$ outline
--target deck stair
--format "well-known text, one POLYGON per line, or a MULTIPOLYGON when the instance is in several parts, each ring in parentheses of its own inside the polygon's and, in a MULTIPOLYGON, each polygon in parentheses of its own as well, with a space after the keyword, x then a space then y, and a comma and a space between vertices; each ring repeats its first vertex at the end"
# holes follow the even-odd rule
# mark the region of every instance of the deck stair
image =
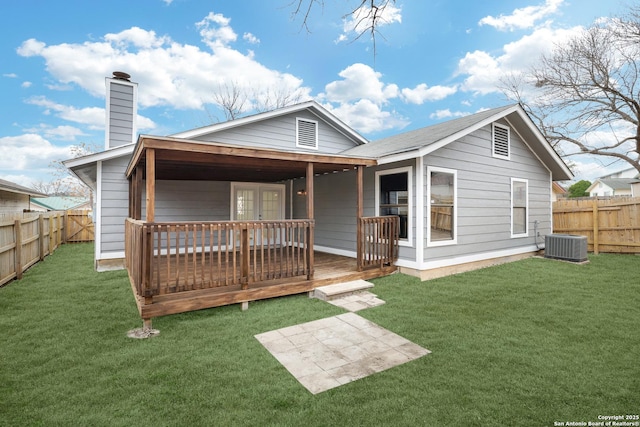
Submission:
POLYGON ((314 289, 310 296, 330 303, 337 306, 353 312, 372 307, 384 304, 384 301, 380 299, 374 294, 368 291, 374 286, 373 283, 361 279, 352 281, 318 287, 314 289))

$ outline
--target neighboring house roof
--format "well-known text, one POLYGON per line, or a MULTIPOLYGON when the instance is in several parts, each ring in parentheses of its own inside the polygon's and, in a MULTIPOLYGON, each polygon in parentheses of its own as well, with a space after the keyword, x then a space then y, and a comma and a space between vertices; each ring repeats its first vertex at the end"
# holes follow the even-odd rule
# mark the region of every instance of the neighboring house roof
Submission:
POLYGON ((552 189, 554 193, 559 194, 565 194, 569 191, 562 186, 556 182, 553 182, 552 185, 552 189))
POLYGON ((0 191, 4 191, 14 193, 23 194, 31 196, 46 196, 46 194, 37 191, 33 189, 22 186, 9 181, 0 179, 0 191))
POLYGON ((380 163, 387 163, 424 156, 481 128, 500 119, 504 119, 515 128, 538 158, 551 170, 553 179, 558 181, 570 179, 574 176, 568 167, 540 132, 520 105, 515 104, 484 111, 471 115, 374 141, 362 146, 355 147, 345 151, 341 154, 349 155, 370 156, 384 160, 380 163))
POLYGON ((607 178, 603 179, 599 178, 586 189, 587 193, 588 192, 594 191, 597 187, 600 182, 615 191, 624 190, 631 191, 631 185, 635 183, 640 183, 640 179, 630 178, 607 178))
POLYGON ((90 202, 86 198, 80 197, 52 196, 53 197, 33 198, 32 197, 31 202, 46 209, 51 210, 66 210, 75 209, 90 202))
POLYGON ((177 133, 169 136, 171 137, 185 139, 193 139, 201 136, 220 131, 281 116, 306 110, 320 118, 332 124, 336 129, 359 145, 365 144, 369 141, 330 112, 314 100, 305 102, 277 109, 211 125, 177 133))
POLYGON ((637 169, 633 167, 625 169, 606 175, 599 177, 600 179, 623 178, 630 179, 628 178, 633 178, 640 179, 640 173, 638 173, 637 169))

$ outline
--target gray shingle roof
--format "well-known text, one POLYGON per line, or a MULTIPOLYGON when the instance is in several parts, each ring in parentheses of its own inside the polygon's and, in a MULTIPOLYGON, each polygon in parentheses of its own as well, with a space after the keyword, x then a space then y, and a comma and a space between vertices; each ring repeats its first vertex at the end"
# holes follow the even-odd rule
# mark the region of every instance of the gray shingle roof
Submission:
POLYGON ((406 132, 371 142, 347 150, 340 154, 378 158, 384 156, 416 150, 432 144, 470 128, 488 118, 514 107, 513 104, 488 110, 418 129, 406 132))
POLYGON ((14 193, 25 194, 35 196, 46 196, 46 195, 31 188, 28 188, 14 183, 6 180, 0 179, 0 190, 9 192, 14 193))
POLYGON ((611 188, 615 190, 629 190, 631 184, 640 182, 640 179, 626 178, 611 178, 607 179, 600 179, 600 181, 611 188))

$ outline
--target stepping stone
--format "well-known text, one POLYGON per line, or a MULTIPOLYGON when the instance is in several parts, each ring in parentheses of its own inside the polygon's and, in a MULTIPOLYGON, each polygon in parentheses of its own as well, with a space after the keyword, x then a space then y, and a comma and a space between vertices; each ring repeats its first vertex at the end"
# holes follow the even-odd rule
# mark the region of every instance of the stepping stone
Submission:
POLYGON ((326 301, 330 301, 334 299, 344 297, 355 294, 359 292, 365 291, 373 287, 373 283, 361 279, 353 281, 330 285, 315 288, 311 297, 326 301))

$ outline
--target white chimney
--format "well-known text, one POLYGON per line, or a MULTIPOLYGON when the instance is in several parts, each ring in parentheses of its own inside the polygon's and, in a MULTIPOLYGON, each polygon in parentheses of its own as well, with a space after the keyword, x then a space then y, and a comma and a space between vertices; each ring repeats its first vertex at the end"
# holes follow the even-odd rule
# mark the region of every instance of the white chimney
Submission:
POLYGON ((137 130, 136 126, 137 108, 137 83, 131 82, 129 74, 123 72, 115 71, 112 78, 106 78, 106 115, 105 138, 105 149, 109 149, 128 144, 135 143, 137 130))

